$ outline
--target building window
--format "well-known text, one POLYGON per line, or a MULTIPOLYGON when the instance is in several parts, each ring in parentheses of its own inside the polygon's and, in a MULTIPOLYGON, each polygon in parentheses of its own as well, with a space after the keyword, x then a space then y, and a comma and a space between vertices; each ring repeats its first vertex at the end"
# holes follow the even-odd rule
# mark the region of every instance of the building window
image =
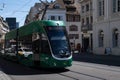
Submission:
POLYGON ((120 12, 120 0, 112 0, 113 2, 113 12, 115 13, 116 12, 120 12))
POLYGON ((69 34, 69 39, 79 39, 79 34, 69 34))
POLYGON ((80 15, 76 15, 75 17, 74 15, 74 21, 76 22, 80 21, 80 15))
POLYGON ((101 30, 98 35, 98 41, 99 47, 103 47, 104 45, 104 34, 102 30, 101 30))
POLYGON ((0 38, 2 38, 2 34, 0 34, 0 38))
POLYGON ((67 15, 67 21, 73 21, 73 16, 71 15, 67 15))
POLYGON ((59 9, 60 7, 60 5, 59 4, 55 4, 53 8, 55 9, 59 9))
POLYGON ((67 15, 67 21, 72 22, 76 22, 80 21, 80 15, 67 15))
POLYGON ((91 12, 93 7, 92 6, 92 2, 90 2, 90 8, 91 12))
POLYGON ((56 20, 55 17, 56 16, 51 16, 51 20, 56 20))
POLYGON ((84 13, 84 6, 82 6, 82 13, 84 13))
POLYGON ((98 14, 99 16, 103 16, 104 14, 104 0, 98 0, 98 14))
POLYGON ((91 15, 90 20, 91 18, 91 23, 93 23, 93 17, 91 15))
POLYGON ((83 27, 85 20, 84 22, 84 18, 82 18, 82 23, 81 23, 83 27))
POLYGON ((89 4, 86 4, 86 12, 89 11, 89 4))
POLYGON ((86 24, 89 24, 89 17, 86 17, 86 24))
POLYGON ((114 29, 113 32, 113 42, 112 40, 113 44, 113 47, 118 47, 118 40, 119 42, 118 38, 119 39, 118 35, 119 37, 118 30, 119 29, 114 29))
POLYGON ((63 20, 63 17, 62 16, 58 16, 58 20, 63 20))
POLYGON ((78 31, 78 27, 76 25, 72 25, 69 27, 69 31, 78 31))

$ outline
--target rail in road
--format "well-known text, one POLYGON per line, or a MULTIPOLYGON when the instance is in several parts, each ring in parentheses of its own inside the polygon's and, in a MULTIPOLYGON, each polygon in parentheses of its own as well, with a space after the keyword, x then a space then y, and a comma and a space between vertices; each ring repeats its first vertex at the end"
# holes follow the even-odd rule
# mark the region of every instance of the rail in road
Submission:
POLYGON ((107 65, 96 64, 92 63, 87 63, 87 65, 81 64, 79 63, 85 63, 83 62, 78 62, 74 61, 77 63, 74 63, 74 65, 86 67, 97 69, 99 69, 109 71, 120 72, 120 67, 107 65), (94 65, 89 65, 89 64, 93 64, 94 65), (96 65, 98 66, 93 66, 96 65), (114 67, 115 67, 115 68, 114 69, 114 67))
MULTIPOLYGON (((91 80, 107 80, 105 79, 100 77, 94 76, 87 74, 82 73, 74 71, 70 71, 66 73, 62 73, 58 74, 60 75, 71 78, 75 80, 80 80, 83 76, 83 78, 91 78, 91 80), (76 78, 76 76, 77 76, 77 77, 76 78)), ((85 80, 86 79, 84 79, 84 80, 85 80)))

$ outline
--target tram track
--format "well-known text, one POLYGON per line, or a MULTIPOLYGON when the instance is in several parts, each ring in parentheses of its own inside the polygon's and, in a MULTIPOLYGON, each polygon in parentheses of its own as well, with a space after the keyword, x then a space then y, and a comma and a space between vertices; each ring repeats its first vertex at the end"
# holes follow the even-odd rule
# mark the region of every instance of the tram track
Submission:
POLYGON ((107 79, 95 76, 87 74, 74 71, 70 70, 71 71, 60 73, 58 73, 59 75, 70 78, 74 80, 80 80, 80 77, 82 77, 83 79, 83 75, 85 79, 86 77, 93 78, 95 80, 107 80, 107 79), (79 76, 79 75, 80 75, 81 76, 79 76))
MULTIPOLYGON (((112 69, 108 69, 107 67, 107 69, 104 67, 99 67, 86 65, 77 64, 75 63, 74 65, 86 67, 97 69, 99 69, 107 71, 112 71, 116 72, 120 72, 120 70, 118 71, 118 67, 117 70, 113 69, 110 67, 112 69)), ((107 66, 107 65, 106 64, 106 66, 107 66)))
POLYGON ((92 75, 79 72, 71 70, 72 69, 65 68, 67 69, 59 69, 61 70, 57 69, 48 69, 47 72, 52 73, 58 74, 58 75, 69 78, 73 80, 107 80, 107 79, 96 76, 92 75), (89 79, 90 78, 92 79, 89 79))
POLYGON ((59 73, 59 75, 70 78, 74 80, 80 80, 78 78, 72 77, 68 75, 62 74, 64 73, 59 73))
POLYGON ((70 72, 76 73, 82 75, 84 75, 90 77, 96 78, 102 80, 106 80, 106 79, 99 77, 87 74, 74 71, 70 70, 70 72))

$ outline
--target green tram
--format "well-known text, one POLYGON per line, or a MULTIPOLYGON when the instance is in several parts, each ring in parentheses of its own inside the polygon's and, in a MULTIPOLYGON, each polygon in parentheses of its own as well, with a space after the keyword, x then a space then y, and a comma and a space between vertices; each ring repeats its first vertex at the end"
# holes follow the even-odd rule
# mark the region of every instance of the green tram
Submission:
POLYGON ((4 54, 5 58, 16 61, 27 66, 33 66, 49 68, 63 68, 68 67, 72 65, 72 56, 70 48, 70 46, 67 34, 64 23, 61 21, 40 21, 38 20, 14 30, 10 31, 11 32, 6 33, 5 38, 5 52, 4 54))

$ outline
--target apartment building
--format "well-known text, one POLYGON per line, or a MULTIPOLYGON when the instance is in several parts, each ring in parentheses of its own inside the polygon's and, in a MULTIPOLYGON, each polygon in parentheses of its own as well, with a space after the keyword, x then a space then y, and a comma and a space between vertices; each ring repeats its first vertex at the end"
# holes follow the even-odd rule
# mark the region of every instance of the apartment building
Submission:
POLYGON ((69 37, 71 45, 74 46, 71 48, 76 49, 77 49, 77 46, 81 45, 81 35, 80 34, 81 32, 80 27, 81 29, 80 17, 80 13, 78 9, 79 7, 78 0, 63 0, 64 2, 64 4, 66 8, 66 28, 68 32, 69 37))
POLYGON ((120 55, 120 0, 92 0, 93 6, 93 52, 96 54, 105 54, 120 55))
POLYGON ((92 0, 79 0, 80 5, 80 9, 81 21, 81 31, 82 45, 83 52, 87 52, 91 53, 93 49, 93 13, 92 4, 92 0))

